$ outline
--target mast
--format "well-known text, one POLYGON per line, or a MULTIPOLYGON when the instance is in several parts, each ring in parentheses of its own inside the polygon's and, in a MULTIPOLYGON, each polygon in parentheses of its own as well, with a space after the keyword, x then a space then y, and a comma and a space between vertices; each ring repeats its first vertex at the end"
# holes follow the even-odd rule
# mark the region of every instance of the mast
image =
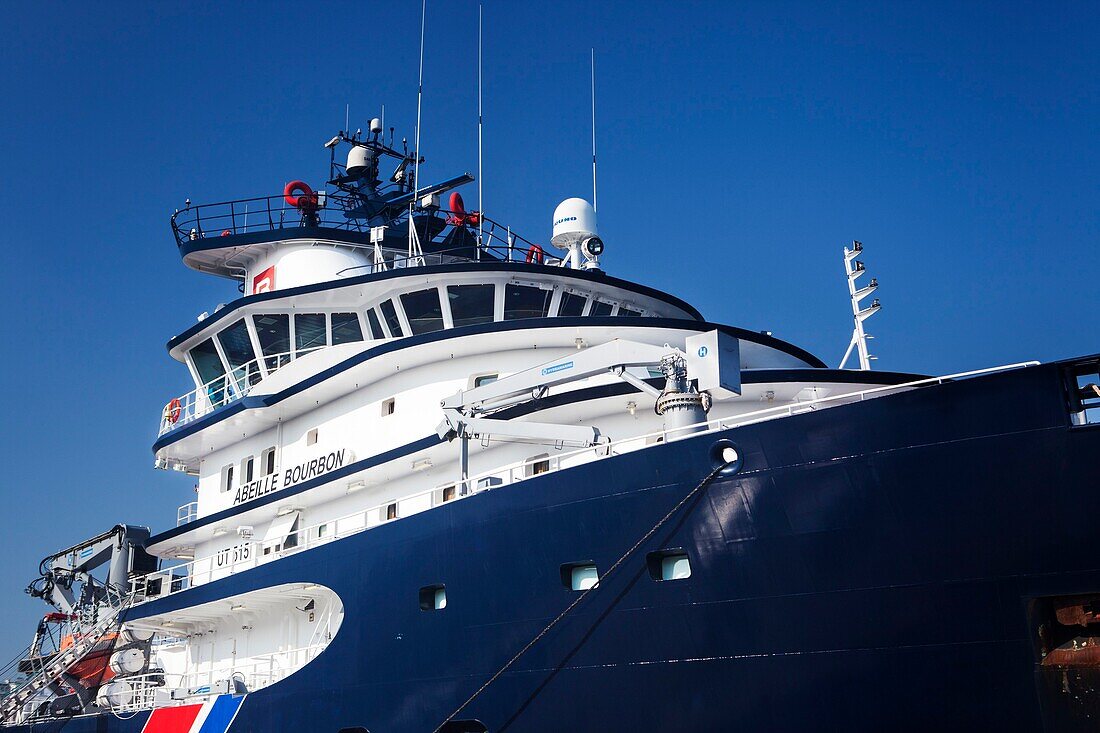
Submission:
POLYGON ((856 289, 856 280, 864 274, 865 267, 862 261, 856 259, 864 249, 860 241, 853 241, 852 249, 844 247, 844 261, 853 314, 854 326, 852 337, 847 350, 838 368, 842 369, 849 358, 853 349, 857 349, 861 370, 867 371, 871 369, 870 362, 878 358, 868 352, 867 340, 874 337, 864 332, 863 322, 879 311, 881 306, 877 298, 873 300, 870 307, 860 308, 860 301, 875 291, 878 286, 877 279, 872 278, 868 286, 860 289, 856 289))

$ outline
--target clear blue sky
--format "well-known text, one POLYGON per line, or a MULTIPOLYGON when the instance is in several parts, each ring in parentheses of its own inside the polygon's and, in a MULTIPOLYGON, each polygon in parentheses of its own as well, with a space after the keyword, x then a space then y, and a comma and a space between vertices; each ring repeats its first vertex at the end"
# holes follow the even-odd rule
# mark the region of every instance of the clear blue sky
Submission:
MULTIPOLYGON (((1100 351, 1097 334, 1100 27, 1097 3, 790 3, 488 2, 485 8, 485 200, 487 212, 536 240, 548 238, 553 207, 565 197, 590 195, 588 53, 597 48, 601 229, 608 246, 607 271, 685 296, 713 320, 772 332, 837 363, 852 328, 839 256, 843 244, 861 238, 885 309, 869 323, 881 369, 943 373, 1033 358, 1047 360, 1100 351)), ((185 370, 166 356, 163 343, 217 303, 237 297, 234 285, 183 269, 170 234, 168 216, 189 197, 196 202, 278 193, 289 178, 322 184, 328 161, 321 144, 342 127, 347 102, 355 128, 386 104, 387 122, 412 139, 415 116, 419 1, 379 3, 18 3, 7 8, 0 34, 2 112, 0 119, 2 290, 7 317, 0 368, 0 500, 8 518, 0 543, 0 657, 26 645, 44 605, 21 594, 43 555, 122 521, 165 529, 191 495, 190 479, 153 471, 150 448, 162 404, 189 388, 185 370)), ((422 145, 425 181, 476 169, 476 2, 429 0, 422 145)))

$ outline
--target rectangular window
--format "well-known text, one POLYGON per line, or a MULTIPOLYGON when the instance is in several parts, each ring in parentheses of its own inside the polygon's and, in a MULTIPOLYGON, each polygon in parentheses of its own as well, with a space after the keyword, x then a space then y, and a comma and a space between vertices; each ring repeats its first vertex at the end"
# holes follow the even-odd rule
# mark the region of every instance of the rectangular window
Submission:
POLYGON ((582 315, 587 301, 587 297, 577 293, 566 292, 562 294, 558 311, 558 316, 563 317, 578 317, 582 315))
POLYGON ((599 577, 597 567, 594 563, 589 562, 567 563, 560 567, 561 581, 565 587, 575 591, 588 590, 596 585, 599 577))
POLYGON ((253 385, 260 380, 262 376, 254 363, 255 355, 245 320, 241 319, 216 335, 233 373, 234 382, 237 390, 243 390, 247 386, 253 385))
POLYGON ((275 472, 275 461, 276 451, 275 447, 270 447, 262 452, 261 457, 261 465, 262 475, 265 476, 269 475, 275 472))
POLYGON ((547 317, 552 291, 532 286, 510 284, 505 287, 505 301, 504 320, 510 320, 547 317))
POLYGON ((689 557, 683 550, 661 550, 647 554, 646 559, 649 572, 652 579, 658 581, 681 580, 691 577, 691 569, 689 557))
POLYGON ((397 503, 391 503, 386 506, 385 511, 385 516, 387 521, 392 520, 397 518, 397 503))
POLYGON ((221 474, 221 491, 226 492, 231 491, 234 487, 234 465, 230 465, 223 468, 221 474))
POLYGON ((377 314, 376 310, 372 308, 367 311, 367 315, 369 327, 372 334, 372 338, 377 339, 382 339, 386 338, 377 314))
POLYGON ((253 320, 261 350, 264 356, 266 368, 270 371, 277 369, 289 361, 291 348, 290 339, 290 327, 289 314, 263 314, 254 316, 253 320))
POLYGON ((495 301, 495 285, 464 285, 448 286, 447 291, 454 328, 491 322, 494 320, 495 301))
POLYGON ((545 453, 540 455, 529 458, 525 464, 525 475, 529 477, 549 472, 550 468, 549 456, 545 453))
POLYGON ((307 446, 311 446, 316 444, 318 440, 319 434, 318 430, 319 429, 315 428, 308 431, 306 435, 306 442, 307 446))
POLYGON ((484 386, 498 381, 499 377, 499 373, 490 373, 492 374, 487 374, 476 376, 472 379, 472 384, 473 388, 484 386))
POLYGON ((294 318, 295 332, 295 352, 303 352, 328 345, 326 319, 325 314, 296 314, 294 318))
POLYGON ((241 480, 242 484, 246 484, 252 482, 254 477, 255 457, 249 456, 242 461, 241 468, 241 480))
POLYGON ((592 316, 610 316, 613 309, 613 304, 601 301, 595 301, 589 314, 592 316))
POLYGON ((445 586, 441 584, 421 588, 419 594, 419 605, 421 610, 443 610, 446 606, 446 593, 445 586))
POLYGON ((442 311, 438 289, 434 288, 404 294, 400 296, 407 320, 414 335, 433 332, 443 329, 442 311))
POLYGON ((392 300, 387 300, 382 302, 379 306, 389 328, 391 335, 395 337, 399 337, 403 336, 403 331, 392 300))
POLYGON ((390 398, 383 401, 381 407, 381 416, 384 417, 394 414, 395 408, 395 398, 390 398))
POLYGON ((641 313, 640 311, 620 306, 620 307, 617 313, 618 316, 627 317, 640 317, 641 313))
POLYGON ((456 495, 456 487, 452 485, 452 486, 445 487, 442 491, 442 501, 445 502, 450 501, 454 499, 456 495))
POLYGON ((331 316, 332 344, 337 345, 362 341, 363 335, 358 315, 354 313, 333 313, 331 316))

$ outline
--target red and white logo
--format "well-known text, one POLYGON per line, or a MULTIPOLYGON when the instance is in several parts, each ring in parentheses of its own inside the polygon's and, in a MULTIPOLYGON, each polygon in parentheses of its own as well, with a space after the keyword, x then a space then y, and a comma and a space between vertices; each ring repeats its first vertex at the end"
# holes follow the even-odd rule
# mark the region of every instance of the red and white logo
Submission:
POLYGON ((275 267, 271 266, 253 278, 253 287, 252 294, 258 294, 275 290, 275 267))

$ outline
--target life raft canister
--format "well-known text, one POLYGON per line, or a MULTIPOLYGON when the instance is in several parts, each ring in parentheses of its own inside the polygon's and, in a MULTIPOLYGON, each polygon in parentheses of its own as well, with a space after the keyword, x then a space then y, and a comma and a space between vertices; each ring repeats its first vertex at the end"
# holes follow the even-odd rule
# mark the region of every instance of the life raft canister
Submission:
POLYGON ((175 424, 180 418, 182 407, 180 400, 178 398, 174 398, 165 406, 164 413, 164 419, 168 421, 171 424, 175 424))
POLYGON ((545 255, 543 248, 537 244, 533 244, 527 249, 526 260, 527 263, 543 264, 545 255))
POLYGON ((299 180, 288 182, 284 189, 284 198, 288 205, 292 206, 300 210, 313 212, 319 208, 318 196, 307 183, 299 180))

